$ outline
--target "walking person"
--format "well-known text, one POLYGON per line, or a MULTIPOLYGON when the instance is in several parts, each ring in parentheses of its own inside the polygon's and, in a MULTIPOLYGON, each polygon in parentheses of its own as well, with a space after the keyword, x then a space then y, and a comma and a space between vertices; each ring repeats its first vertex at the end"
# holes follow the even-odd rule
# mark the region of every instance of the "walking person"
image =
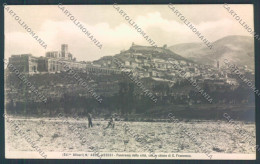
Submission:
POLYGON ((92 114, 90 113, 89 112, 87 118, 88 116, 88 125, 89 129, 91 127, 93 127, 92 120, 92 114))

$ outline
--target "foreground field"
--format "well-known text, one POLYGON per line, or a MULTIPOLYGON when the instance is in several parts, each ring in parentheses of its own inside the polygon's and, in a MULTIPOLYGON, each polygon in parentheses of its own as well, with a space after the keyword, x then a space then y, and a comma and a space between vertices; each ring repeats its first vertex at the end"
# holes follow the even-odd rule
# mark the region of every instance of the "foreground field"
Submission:
MULTIPOLYGON (((110 127, 111 128, 104 129, 107 125, 108 121, 100 120, 93 120, 94 128, 87 128, 87 119, 82 119, 76 120, 72 118, 66 118, 67 124, 64 120, 56 118, 40 119, 30 119, 12 118, 13 122, 14 123, 6 122, 6 143, 8 151, 35 151, 32 147, 17 131, 13 125, 13 124, 17 124, 20 130, 30 137, 30 140, 34 141, 36 145, 46 152, 52 151, 59 152, 78 152, 83 151, 85 152, 92 151, 93 148, 97 149, 101 152, 148 152, 148 148, 153 150, 156 152, 162 152, 166 153, 171 152, 194 153, 204 153, 201 147, 209 152, 216 153, 254 153, 255 151, 253 147, 239 134, 237 130, 226 121, 197 121, 173 123, 172 122, 116 122, 114 129, 110 127), (189 136, 183 132, 183 128, 190 132, 196 137, 197 143, 189 136), (140 136, 143 142, 137 142, 133 135, 133 133, 140 136), (83 143, 81 138, 75 132, 85 137, 87 142, 83 143), (131 132, 125 130, 124 123, 126 123, 131 132)), ((249 135, 255 138, 255 124, 242 124, 242 122, 235 122, 242 126, 243 130, 247 131, 249 135)))

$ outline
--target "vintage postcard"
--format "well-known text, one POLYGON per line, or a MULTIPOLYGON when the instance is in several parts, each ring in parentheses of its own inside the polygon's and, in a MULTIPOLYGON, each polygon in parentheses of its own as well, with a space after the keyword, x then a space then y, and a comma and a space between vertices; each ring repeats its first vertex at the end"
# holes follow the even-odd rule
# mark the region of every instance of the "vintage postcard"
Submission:
POLYGON ((259 41, 259 35, 254 30, 254 22, 253 5, 243 4, 182 5, 176 4, 152 5, 122 5, 118 4, 106 5, 66 5, 61 3, 50 5, 10 5, 5 2, 4 6, 5 64, 5 114, 5 157, 9 159, 143 159, 213 159, 256 160, 256 152, 260 149, 256 142, 255 113, 255 97, 260 96, 260 92, 255 88, 254 43, 259 41))

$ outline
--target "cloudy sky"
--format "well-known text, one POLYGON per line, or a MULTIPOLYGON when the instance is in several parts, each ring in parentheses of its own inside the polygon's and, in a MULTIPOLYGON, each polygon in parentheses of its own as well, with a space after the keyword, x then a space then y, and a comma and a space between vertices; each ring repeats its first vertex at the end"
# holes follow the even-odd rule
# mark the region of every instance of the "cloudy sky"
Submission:
MULTIPOLYGON (((47 44, 46 50, 9 14, 5 10, 5 58, 9 58, 13 54, 19 54, 30 53, 36 56, 44 56, 46 51, 60 50, 60 45, 64 43, 69 44, 69 51, 79 60, 89 61, 96 60, 103 56, 113 55, 129 48, 133 42, 140 45, 149 45, 147 41, 124 19, 112 5, 63 5, 77 20, 84 23, 85 27, 92 33, 97 40, 101 42, 102 46, 101 50, 67 17, 57 5, 25 6, 19 6, 8 6, 47 44)), ((159 47, 165 44, 169 46, 182 43, 195 42, 202 42, 172 11, 167 5, 119 5, 120 8, 126 12, 128 16, 136 22, 148 36, 154 40, 159 47)), ((175 5, 176 8, 211 42, 229 35, 240 35, 251 36, 227 11, 222 5, 175 5)), ((253 29, 253 5, 229 5, 249 26, 253 29)))

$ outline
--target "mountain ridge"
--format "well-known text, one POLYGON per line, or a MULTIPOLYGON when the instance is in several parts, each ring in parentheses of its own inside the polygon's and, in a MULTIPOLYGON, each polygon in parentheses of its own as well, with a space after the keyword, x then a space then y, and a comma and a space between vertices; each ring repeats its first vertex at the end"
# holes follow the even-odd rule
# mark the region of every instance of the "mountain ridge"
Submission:
POLYGON ((212 51, 208 48, 202 43, 197 43, 197 42, 177 44, 169 47, 170 50, 184 57, 194 61, 201 64, 216 64, 216 61, 220 61, 220 62, 223 66, 224 60, 224 59, 228 59, 229 61, 234 63, 238 65, 239 66, 245 66, 245 65, 252 69, 254 68, 254 38, 247 36, 234 35, 230 35, 219 39, 212 43, 214 44, 212 51))

